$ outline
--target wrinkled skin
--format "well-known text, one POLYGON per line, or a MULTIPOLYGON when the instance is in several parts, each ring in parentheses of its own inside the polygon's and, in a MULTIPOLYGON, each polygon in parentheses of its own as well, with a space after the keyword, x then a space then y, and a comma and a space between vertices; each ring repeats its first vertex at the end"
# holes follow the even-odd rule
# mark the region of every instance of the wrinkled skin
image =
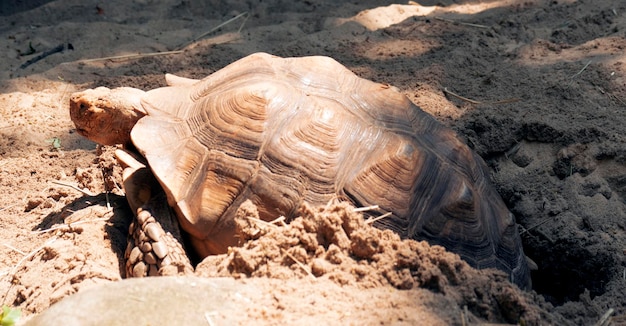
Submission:
POLYGON ((70 101, 70 116, 76 127, 77 132, 83 136, 103 145, 113 145, 120 144, 127 145, 131 143, 130 136, 130 132, 138 120, 146 114, 141 105, 141 98, 146 93, 138 89, 126 87, 118 88, 112 90, 105 87, 99 87, 72 94, 70 101))

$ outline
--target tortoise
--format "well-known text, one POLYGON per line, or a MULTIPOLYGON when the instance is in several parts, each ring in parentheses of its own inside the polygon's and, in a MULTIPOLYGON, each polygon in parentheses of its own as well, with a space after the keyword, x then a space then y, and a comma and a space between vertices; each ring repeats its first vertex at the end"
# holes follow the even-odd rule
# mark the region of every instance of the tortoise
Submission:
POLYGON ((264 53, 255 53, 233 63, 201 80, 165 75, 168 86, 146 91, 126 87, 111 89, 101 87, 72 94, 70 102, 70 114, 78 133, 100 144, 124 144, 128 150, 115 152, 123 165, 126 196, 137 217, 130 229, 131 236, 126 254, 128 276, 186 273, 193 269, 179 240, 178 223, 198 258, 226 252, 228 247, 237 245, 234 217, 238 208, 246 199, 255 203, 263 220, 271 220, 279 216, 293 217, 302 203, 323 204, 334 198, 350 202, 357 207, 378 205, 379 209, 366 214, 392 213, 389 217, 376 221, 377 227, 396 231, 401 237, 429 241, 457 254, 475 268, 497 268, 509 274, 511 281, 526 289, 530 284, 530 273, 514 218, 490 181, 489 169, 481 158, 459 139, 455 132, 441 124, 414 104, 395 87, 360 78, 332 58, 321 56, 283 58, 264 53))

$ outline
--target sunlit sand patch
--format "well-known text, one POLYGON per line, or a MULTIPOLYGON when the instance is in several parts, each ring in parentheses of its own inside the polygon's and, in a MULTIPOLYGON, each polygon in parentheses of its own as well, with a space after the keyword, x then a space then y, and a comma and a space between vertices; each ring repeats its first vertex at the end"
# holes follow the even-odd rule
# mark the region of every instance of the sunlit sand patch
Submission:
POLYGON ((395 4, 383 7, 379 7, 365 10, 350 18, 336 18, 331 23, 335 25, 341 25, 348 22, 355 22, 360 24, 370 30, 376 30, 386 28, 392 25, 400 23, 409 18, 419 16, 429 16, 436 17, 443 16, 447 14, 476 14, 487 10, 510 5, 516 3, 516 1, 510 0, 497 1, 486 3, 468 4, 454 5, 445 7, 437 6, 423 6, 415 3, 404 5, 395 4))
POLYGON ((521 63, 527 65, 551 65, 560 62, 572 62, 584 60, 595 62, 613 63, 626 61, 626 56, 623 49, 626 47, 626 40, 621 37, 616 37, 607 37, 597 38, 576 46, 561 45, 542 40, 525 45, 518 49, 521 63))

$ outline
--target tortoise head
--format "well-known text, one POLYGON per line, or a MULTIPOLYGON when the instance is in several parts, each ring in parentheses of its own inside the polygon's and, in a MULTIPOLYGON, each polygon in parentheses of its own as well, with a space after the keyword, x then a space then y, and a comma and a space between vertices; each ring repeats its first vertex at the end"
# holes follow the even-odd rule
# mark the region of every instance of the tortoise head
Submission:
POLYGON ((70 116, 76 127, 77 132, 83 136, 93 141, 103 145, 130 144, 130 132, 138 120, 146 114, 141 104, 141 100, 145 92, 138 89, 126 87, 111 89, 104 87, 99 87, 94 89, 90 89, 72 94, 70 100, 70 116))

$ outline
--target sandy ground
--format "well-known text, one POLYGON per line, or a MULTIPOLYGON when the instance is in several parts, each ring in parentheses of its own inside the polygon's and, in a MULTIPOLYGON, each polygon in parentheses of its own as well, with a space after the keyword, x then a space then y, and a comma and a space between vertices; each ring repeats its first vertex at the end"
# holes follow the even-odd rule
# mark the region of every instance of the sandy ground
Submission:
MULTIPOLYGON (((333 57, 364 78, 397 86, 414 102, 452 128, 489 163, 498 190, 521 226, 525 252, 540 268, 533 273, 534 292, 524 293, 507 283, 496 272, 472 270, 454 257, 422 244, 424 253, 458 267, 459 276, 444 273, 438 286, 371 280, 385 273, 370 270, 367 283, 322 274, 314 281, 298 266, 290 268, 294 275, 277 272, 255 277, 237 276, 242 288, 274 295, 247 306, 249 320, 277 324, 291 321, 413 324, 418 321, 445 324, 462 324, 462 315, 471 322, 589 325, 598 321, 610 308, 613 325, 626 324, 626 118, 626 2, 605 0, 513 1, 446 0, 396 4, 380 1, 202 1, 108 1, 54 0, 31 9, 21 1, 6 1, 0 7, 0 169, 0 297, 5 305, 21 308, 27 320, 72 293, 121 279, 129 212, 116 184, 117 170, 109 149, 102 150, 75 133, 67 111, 70 93, 95 86, 130 86, 146 89, 164 85, 163 72, 199 79, 250 53, 262 51, 282 56, 325 55, 333 57), (139 57, 133 55, 168 51, 172 53, 139 57), (56 52, 34 62, 36 57, 56 48, 56 52), (234 17, 239 17, 217 30, 212 29, 234 17), (66 185, 87 190, 85 194, 66 185), (339 311, 348 313, 338 320, 339 311)), ((441 265, 434 264, 432 274, 441 273, 441 265)))

